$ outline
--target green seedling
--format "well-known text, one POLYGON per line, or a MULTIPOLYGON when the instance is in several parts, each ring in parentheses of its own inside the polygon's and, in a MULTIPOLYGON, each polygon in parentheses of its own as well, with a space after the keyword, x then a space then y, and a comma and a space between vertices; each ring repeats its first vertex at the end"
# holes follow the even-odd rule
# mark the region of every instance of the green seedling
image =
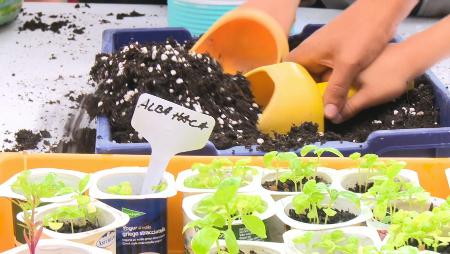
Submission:
POLYGON ((333 207, 338 198, 342 197, 349 200, 359 206, 359 200, 357 196, 353 193, 346 191, 339 191, 329 188, 326 184, 322 183, 318 183, 314 180, 309 180, 304 186, 303 191, 294 197, 292 201, 292 206, 294 209, 296 214, 306 214, 308 219, 310 220, 310 223, 319 224, 320 220, 318 210, 321 209, 325 212, 326 216, 324 223, 327 224, 329 217, 332 217, 336 215, 336 211, 333 207), (328 193, 328 202, 323 202, 326 197, 328 193))
POLYGON ((376 169, 380 168, 383 164, 383 163, 379 161, 379 157, 375 154, 366 154, 362 156, 361 155, 361 154, 357 152, 350 154, 349 158, 357 162, 358 174, 359 192, 362 192, 362 185, 364 185, 364 192, 367 192, 367 188, 369 183, 369 180, 370 176, 374 175, 376 169), (367 171, 367 175, 368 176, 363 179, 362 175, 363 169, 366 173, 367 171))
POLYGON ((378 252, 375 246, 367 245, 369 246, 362 246, 358 237, 352 236, 346 236, 342 230, 336 230, 331 232, 323 233, 317 241, 313 242, 314 235, 318 233, 308 232, 301 236, 294 238, 293 241, 296 244, 300 244, 304 246, 304 250, 303 253, 323 253, 332 254, 336 253, 347 254, 354 254, 358 253, 365 254, 377 254, 378 252))
POLYGON ((44 218, 44 226, 48 227, 53 230, 56 231, 63 227, 64 223, 70 223, 72 233, 74 233, 74 225, 84 226, 89 222, 96 226, 97 222, 97 211, 95 206, 91 203, 91 199, 83 193, 86 188, 90 178, 87 174, 80 182, 74 198, 77 202, 77 205, 65 206, 60 207, 53 212, 48 214, 44 218))
POLYGON ((193 176, 189 177, 184 181, 184 185, 191 188, 196 188, 207 189, 216 188, 224 178, 232 176, 236 177, 240 177, 243 179, 242 184, 246 184, 248 183, 247 179, 252 178, 257 172, 255 168, 250 166, 251 160, 250 158, 246 159, 242 159, 237 161, 233 164, 231 160, 223 158, 213 160, 210 164, 199 163, 195 163, 191 167, 193 171, 197 172, 197 174, 193 176))
POLYGON ((31 171, 27 170, 27 157, 24 153, 24 165, 25 171, 21 173, 11 187, 17 193, 22 194, 25 200, 20 200, 12 199, 11 201, 15 204, 20 207, 23 212, 23 216, 24 222, 20 224, 24 229, 23 233, 24 238, 27 243, 30 254, 35 254, 37 245, 42 233, 43 229, 41 221, 36 221, 36 208, 40 206, 42 198, 50 198, 74 192, 72 188, 66 186, 63 181, 59 180, 55 173, 49 173, 42 182, 35 182, 30 180, 31 176, 31 171))
POLYGON ((286 172, 280 175, 280 181, 284 183, 288 180, 291 180, 294 184, 294 188, 295 192, 303 190, 303 180, 306 179, 314 179, 316 175, 315 174, 315 163, 310 161, 304 161, 297 157, 292 159, 289 162, 289 171, 286 172), (300 188, 297 187, 300 186, 300 188))
POLYGON ((300 154, 303 157, 307 156, 309 153, 313 152, 316 156, 315 171, 315 175, 317 175, 317 170, 320 165, 320 160, 323 154, 327 152, 337 156, 341 158, 344 157, 342 153, 338 150, 334 148, 329 147, 329 148, 326 147, 320 148, 314 145, 306 145, 301 149, 300 154))
POLYGON ((214 194, 201 200, 194 212, 203 216, 202 218, 188 223, 183 229, 183 234, 187 229, 194 228, 198 230, 191 242, 192 249, 195 254, 209 254, 212 246, 216 244, 217 253, 222 254, 226 253, 235 254, 239 254, 239 247, 234 233, 232 229, 233 222, 237 220, 241 220, 244 226, 253 234, 261 238, 266 238, 266 231, 264 222, 256 215, 264 212, 267 207, 259 196, 253 195, 236 194, 241 184, 241 179, 236 177, 231 177, 222 181, 214 194), (221 249, 219 243, 220 238, 225 239, 226 251, 221 249))
POLYGON ((130 182, 126 181, 124 182, 122 182, 117 185, 110 186, 107 188, 107 192, 111 194, 118 195, 131 195, 133 194, 133 190, 130 182))
POLYGON ((415 211, 408 211, 402 210, 396 213, 392 217, 392 223, 389 229, 389 239, 387 244, 384 248, 388 250, 392 250, 404 246, 408 245, 409 240, 413 239, 417 241, 419 250, 424 250, 428 247, 437 252, 438 248, 441 246, 447 246, 450 242, 450 237, 448 234, 448 229, 450 221, 450 211, 447 207, 434 208, 433 211, 427 211, 419 213, 415 211))
POLYGON ((373 212, 374 218, 381 222, 388 224, 390 223, 391 217, 398 209, 397 204, 401 201, 407 201, 412 209, 412 203, 425 202, 429 199, 429 193, 425 192, 423 188, 406 182, 398 177, 398 175, 405 165, 403 162, 393 161, 388 161, 380 170, 381 174, 369 178, 374 181, 374 185, 363 195, 363 199, 366 199, 368 203, 373 205, 373 212))
POLYGON ((286 166, 290 161, 295 159, 299 157, 293 152, 282 152, 272 151, 265 154, 264 154, 263 160, 264 164, 267 169, 275 170, 275 186, 278 186, 279 176, 279 171, 281 168, 286 166))

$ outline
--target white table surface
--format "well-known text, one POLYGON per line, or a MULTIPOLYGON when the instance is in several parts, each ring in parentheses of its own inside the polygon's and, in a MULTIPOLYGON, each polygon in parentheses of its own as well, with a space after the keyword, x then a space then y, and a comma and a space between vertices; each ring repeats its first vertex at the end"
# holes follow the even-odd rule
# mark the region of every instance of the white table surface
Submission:
MULTIPOLYGON (((59 19, 49 19, 49 15, 55 15, 78 16, 69 19, 72 23, 86 28, 84 34, 75 36, 75 41, 67 40, 71 33, 67 30, 62 29, 61 34, 37 31, 25 31, 18 33, 19 25, 35 16, 23 16, 21 13, 16 21, 6 26, 0 27, 0 105, 0 151, 11 146, 2 140, 7 139, 14 140, 13 134, 18 130, 23 128, 37 131, 47 129, 53 137, 49 141, 54 144, 62 137, 65 124, 70 114, 77 111, 68 107, 77 105, 64 96, 73 90, 75 96, 94 90, 88 83, 88 75, 96 54, 100 52, 102 30, 112 28, 149 27, 160 27, 167 26, 167 11, 165 6, 151 5, 99 4, 90 4, 91 8, 82 7, 76 10, 73 4, 61 3, 24 3, 24 11, 28 13, 41 12, 46 15, 42 17, 43 22, 49 23, 59 19), (147 15, 143 17, 126 18, 118 20, 113 16, 107 16, 108 13, 127 13, 134 10, 147 15), (112 22, 107 24, 100 24, 101 18, 112 22), (48 101, 61 101, 55 104, 49 104, 48 101), (57 59, 50 60, 52 53, 57 59)), ((297 26, 301 27, 309 23, 325 23, 341 12, 336 10, 301 8, 298 12, 297 26)), ((428 19, 411 18, 402 23, 398 32, 401 36, 407 37, 432 25, 436 20, 428 19)), ((431 68, 444 84, 450 85, 450 58, 431 68)), ((44 151, 48 149, 40 145, 40 149, 44 151)))

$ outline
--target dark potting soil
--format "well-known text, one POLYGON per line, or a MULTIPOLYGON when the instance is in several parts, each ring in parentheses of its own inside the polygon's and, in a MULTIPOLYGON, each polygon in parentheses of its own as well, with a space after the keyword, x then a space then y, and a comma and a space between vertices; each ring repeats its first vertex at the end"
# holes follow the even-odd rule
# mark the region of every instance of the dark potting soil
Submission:
MULTIPOLYGON (((57 232, 62 233, 70 234, 75 233, 80 233, 90 231, 99 228, 98 223, 95 223, 95 224, 87 220, 86 225, 82 226, 80 226, 76 224, 73 225, 73 232, 72 229, 71 224, 68 222, 64 222, 63 226, 59 229, 58 228, 57 232)), ((47 229, 51 230, 53 230, 48 227, 46 227, 47 229)))
MULTIPOLYGON (((292 180, 288 180, 285 182, 278 181, 278 185, 276 185, 276 181, 274 180, 272 181, 267 181, 262 184, 262 186, 266 189, 274 191, 291 192, 295 192, 295 185, 293 181, 292 180)), ((330 184, 322 178, 317 176, 315 178, 316 182, 322 182, 328 184, 330 184)), ((302 184, 304 184, 310 179, 304 179, 302 180, 302 184)), ((296 188, 300 188, 299 184, 296 188)), ((296 191, 300 191, 299 189, 296 191)))
POLYGON ((136 44, 128 46, 113 54, 100 54, 96 56, 96 62, 89 73, 97 88, 96 92, 88 96, 87 110, 91 118, 100 115, 106 115, 110 120, 113 140, 120 143, 146 142, 131 128, 130 121, 138 98, 141 93, 149 93, 194 110, 208 114, 216 119, 216 125, 210 139, 218 149, 225 149, 235 146, 245 146, 250 149, 250 145, 258 144, 257 150, 268 151, 274 150, 285 151, 300 148, 304 145, 316 142, 337 141, 364 142, 371 132, 378 130, 439 127, 439 111, 434 105, 434 97, 432 85, 426 79, 418 79, 414 88, 401 97, 392 102, 366 110, 347 122, 337 125, 326 121, 326 133, 319 133, 317 125, 308 122, 298 126, 293 126, 287 135, 275 134, 273 138, 258 131, 256 123, 261 110, 254 101, 250 91, 248 81, 240 74, 234 75, 224 74, 221 66, 207 55, 189 54, 188 50, 193 42, 188 42, 186 46, 171 41, 163 44, 140 45, 136 44))
MULTIPOLYGON (((66 28, 71 30, 74 34, 80 34, 84 33, 84 27, 80 27, 75 24, 70 20, 68 16, 60 15, 60 20, 58 20, 48 23, 43 22, 41 18, 45 15, 38 11, 32 19, 24 22, 22 26, 19 27, 19 33, 26 30, 33 31, 37 30, 46 31, 50 31, 54 33, 60 34, 63 27, 67 27, 66 28)), ((54 19, 58 17, 57 15, 51 15, 48 17, 54 19)))
POLYGON ((40 132, 35 133, 30 130, 22 129, 15 133, 15 144, 13 148, 5 150, 5 151, 10 152, 16 152, 25 150, 29 150, 36 149, 38 144, 42 139, 42 138, 46 138, 51 135, 50 134, 47 130, 44 130, 40 132))
POLYGON ((128 13, 119 13, 116 15, 116 19, 120 20, 126 17, 139 17, 144 16, 146 15, 135 11, 134 9, 132 12, 128 13))
MULTIPOLYGON (((328 218, 327 224, 334 224, 348 221, 357 217, 355 214, 348 212, 350 211, 338 210, 334 210, 337 212, 335 216, 329 217, 328 218)), ((306 213, 304 214, 298 215, 296 214, 294 209, 290 209, 289 212, 289 217, 295 220, 306 223, 310 223, 310 221, 306 214, 308 213, 308 209, 306 209, 306 213)), ((324 224, 326 215, 324 211, 322 209, 318 209, 319 223, 320 224, 324 224)))
POLYGON ((348 188, 348 190, 355 193, 359 193, 363 194, 364 193, 372 187, 373 187, 374 183, 372 182, 370 182, 366 185, 361 185, 357 183, 352 187, 350 188, 348 188))
MULTIPOLYGON (((251 250, 249 252, 245 252, 241 250, 239 250, 239 254, 258 254, 258 252, 251 250)), ((222 248, 223 251, 227 251, 227 248, 222 248)))
MULTIPOLYGON (((437 252, 443 254, 450 254, 450 244, 446 246, 441 246, 437 248, 437 252)), ((408 241, 408 245, 415 247, 418 247, 418 241, 414 239, 409 239, 408 241)), ((430 251, 434 251, 433 247, 427 246, 426 245, 425 249, 430 251)))

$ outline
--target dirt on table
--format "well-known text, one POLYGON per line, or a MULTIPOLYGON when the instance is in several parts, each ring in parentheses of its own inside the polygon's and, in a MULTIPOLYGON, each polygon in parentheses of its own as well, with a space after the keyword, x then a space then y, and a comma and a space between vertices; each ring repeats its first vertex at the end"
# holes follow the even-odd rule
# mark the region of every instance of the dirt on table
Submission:
POLYGON ((34 13, 34 17, 31 19, 24 22, 19 28, 19 32, 27 31, 33 31, 40 30, 44 32, 49 31, 54 32, 52 33, 60 34, 63 29, 66 29, 72 32, 72 37, 74 36, 73 34, 83 34, 85 29, 84 27, 81 27, 75 24, 72 19, 77 17, 58 15, 50 15, 49 18, 53 20, 54 19, 60 19, 48 23, 44 22, 41 18, 45 16, 42 12, 34 13))
POLYGON ((271 136, 260 133, 257 128, 257 119, 262 109, 256 104, 250 91, 248 81, 240 74, 232 75, 224 74, 221 65, 207 55, 192 54, 188 51, 192 43, 180 44, 170 39, 165 43, 142 45, 134 43, 113 54, 100 54, 96 56, 96 61, 90 73, 93 82, 97 88, 96 92, 88 96, 87 110, 91 118, 100 115, 108 116, 112 130, 112 137, 115 142, 122 143, 147 142, 131 128, 130 122, 139 94, 149 93, 199 112, 210 115, 216 119, 216 125, 210 139, 218 149, 226 149, 235 146, 245 146, 252 152, 251 145, 257 145, 257 150, 268 151, 275 150, 282 151, 295 150, 306 144, 317 142, 338 141, 364 142, 372 131, 399 129, 439 127, 439 109, 434 106, 435 99, 432 86, 425 78, 416 79, 416 86, 404 95, 392 102, 363 111, 352 119, 342 124, 336 125, 326 121, 325 126, 325 133, 318 132, 317 125, 309 122, 291 128, 290 132, 285 135, 275 134, 271 136))
POLYGON ((126 17, 139 17, 144 16, 146 15, 135 11, 134 9, 132 12, 128 13, 119 13, 116 15, 116 19, 121 20, 125 18, 126 17))
POLYGON ((38 143, 42 141, 43 138, 46 138, 50 136, 50 133, 46 130, 34 133, 33 131, 24 129, 21 129, 15 133, 15 140, 13 141, 8 141, 8 143, 15 143, 14 147, 11 149, 7 149, 4 151, 9 152, 16 152, 26 150, 32 150, 37 148, 38 143))

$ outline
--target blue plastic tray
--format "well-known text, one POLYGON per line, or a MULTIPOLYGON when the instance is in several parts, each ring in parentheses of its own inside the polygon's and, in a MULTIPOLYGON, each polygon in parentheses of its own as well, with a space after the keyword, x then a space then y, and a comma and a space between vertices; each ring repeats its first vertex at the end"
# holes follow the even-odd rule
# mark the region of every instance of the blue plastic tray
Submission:
MULTIPOLYGON (((440 128, 429 128, 386 130, 382 130, 371 133, 365 142, 361 143, 332 141, 322 144, 322 146, 333 147, 338 149, 346 155, 354 152, 369 153, 374 153, 384 156, 436 157, 450 157, 450 93, 442 83, 436 78, 434 74, 429 71, 424 75, 433 84, 436 101, 436 106, 440 108, 440 128)), ((105 30, 103 34, 103 39, 102 52, 107 53, 111 53, 132 42, 138 41, 141 43, 158 42, 165 41, 169 36, 179 41, 191 39, 190 33, 186 30, 182 28, 146 28, 144 29, 123 29, 105 30)), ((111 135, 110 126, 107 118, 100 115, 97 119, 97 128, 96 153, 105 154, 151 154, 151 148, 149 143, 116 143, 111 140, 111 135)), ((202 155, 240 155, 244 156, 253 155, 261 155, 265 153, 256 150, 256 145, 249 149, 242 146, 234 147, 224 150, 217 150, 211 142, 207 142, 209 143, 202 149, 190 152, 185 154, 202 155)), ((305 38, 318 29, 322 25, 309 25, 305 27, 300 36, 305 38)))

